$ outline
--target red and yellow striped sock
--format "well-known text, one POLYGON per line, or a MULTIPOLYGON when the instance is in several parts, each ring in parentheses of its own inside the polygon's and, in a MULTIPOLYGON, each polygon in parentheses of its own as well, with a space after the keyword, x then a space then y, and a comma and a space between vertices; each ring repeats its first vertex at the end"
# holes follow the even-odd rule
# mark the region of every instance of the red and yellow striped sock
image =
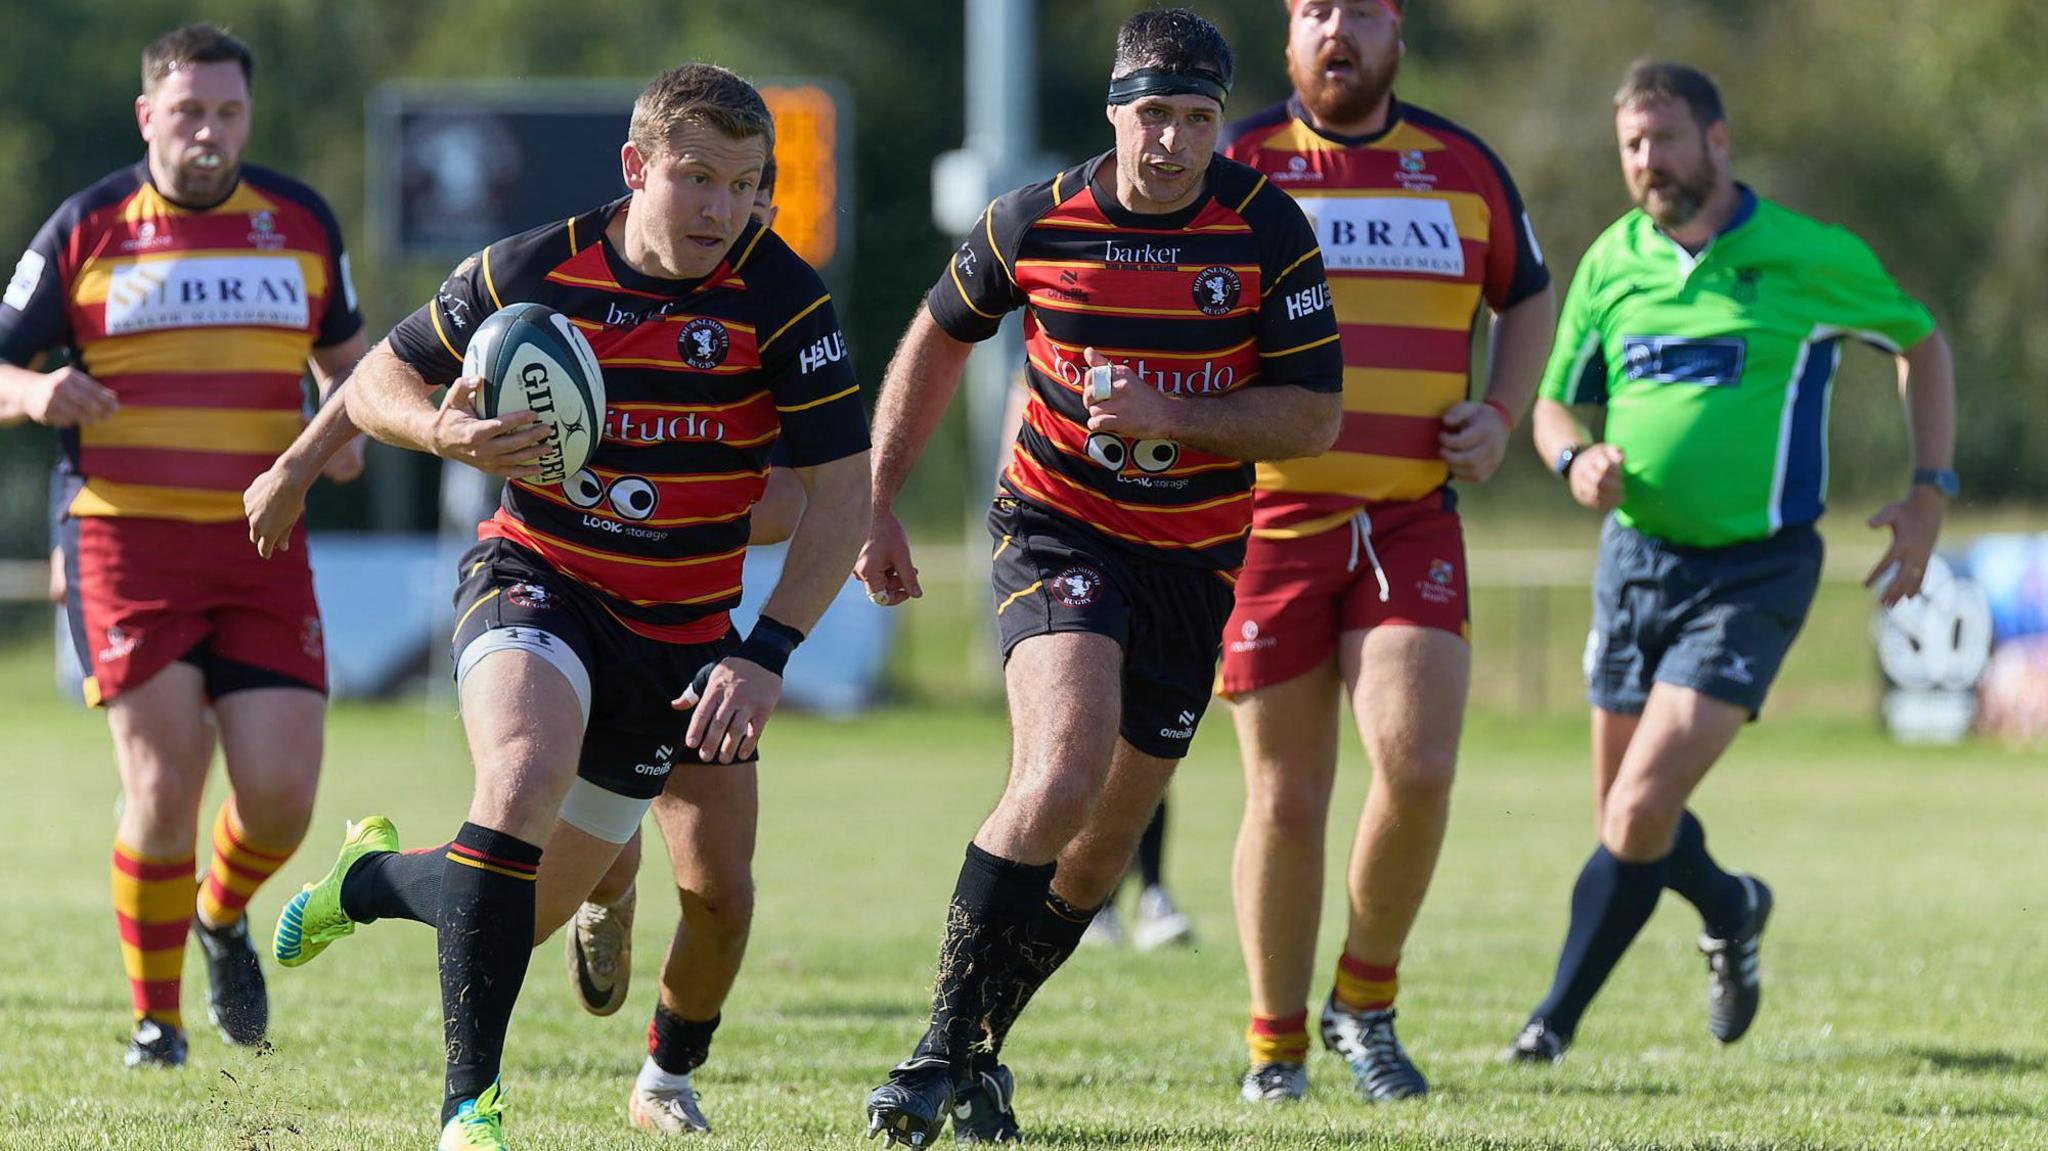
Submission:
POLYGON ((1246 1033, 1250 1061, 1254 1066, 1275 1062, 1304 1063, 1309 1050, 1309 1038, 1306 1030, 1307 1012, 1305 1008, 1298 1013, 1284 1017, 1267 1017, 1254 1014, 1246 1033))
POLYGON ((208 871, 199 891, 198 914, 203 925, 216 929, 229 927, 244 916, 247 904, 259 886, 288 861, 298 844, 279 846, 250 844, 235 812, 234 798, 230 797, 220 810, 213 829, 211 858, 208 871))
POLYGON ((186 939, 193 917, 196 860, 192 855, 170 860, 150 860, 115 840, 111 872, 113 899, 134 1014, 139 1019, 146 1016, 168 1027, 182 1027, 180 987, 186 939))
POLYGON ((1347 952, 1340 957, 1336 973, 1333 995, 1339 1006, 1352 1011, 1376 1011, 1391 1009, 1398 991, 1397 963, 1381 966, 1370 964, 1355 958, 1347 952))

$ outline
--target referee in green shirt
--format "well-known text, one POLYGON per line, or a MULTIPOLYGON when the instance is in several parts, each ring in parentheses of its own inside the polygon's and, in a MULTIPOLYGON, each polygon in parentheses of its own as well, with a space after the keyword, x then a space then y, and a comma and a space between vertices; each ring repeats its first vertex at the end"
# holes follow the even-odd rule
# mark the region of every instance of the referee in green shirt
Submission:
POLYGON ((1587 660, 1600 843, 1580 873, 1553 986, 1513 1043, 1512 1058, 1543 1063, 1561 1058, 1587 1006, 1669 886, 1700 910, 1710 974, 1710 1031, 1723 1043, 1741 1038, 1759 1007, 1758 945, 1773 902, 1763 882, 1716 866, 1687 799, 1745 722, 1755 717, 1816 592, 1823 550, 1815 528, 1827 485, 1826 415, 1843 342, 1855 338, 1896 355, 1914 452, 1910 494, 1869 521, 1892 532, 1891 546, 1870 577, 1887 605, 1916 592, 1957 480, 1952 469, 1954 393, 1950 353, 1927 310, 1899 289, 1866 245, 1849 233, 1761 199, 1730 176, 1728 127, 1714 82, 1682 64, 1637 62, 1614 98, 1622 171, 1636 208, 1607 229, 1584 255, 1567 296, 1532 424, 1537 449, 1585 507, 1612 513, 1602 532, 1587 660), (1605 419, 1600 436, 1587 430, 1590 416, 1605 419))

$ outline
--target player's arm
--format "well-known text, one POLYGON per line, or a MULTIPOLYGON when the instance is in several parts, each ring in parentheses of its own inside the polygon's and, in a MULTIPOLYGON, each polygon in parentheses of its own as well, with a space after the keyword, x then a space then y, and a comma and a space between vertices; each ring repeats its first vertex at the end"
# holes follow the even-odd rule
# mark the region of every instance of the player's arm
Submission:
POLYGON ((38 232, 16 266, 0 300, 0 426, 27 420, 53 427, 71 427, 111 416, 119 407, 115 394, 74 365, 65 365, 44 373, 28 368, 48 351, 68 343, 71 334, 61 262, 62 236, 69 228, 68 209, 60 209, 38 232))
POLYGON ((460 377, 464 351, 477 325, 495 309, 497 297, 489 288, 483 266, 488 251, 467 258, 446 279, 435 297, 406 318, 359 362, 345 391, 348 418, 364 433, 383 442, 456 461, 503 478, 536 477, 547 429, 532 412, 517 412, 490 420, 477 417, 477 398, 484 381, 460 377), (436 403, 432 392, 445 386, 447 390, 436 403))
POLYGON ((993 202, 964 239, 914 315, 887 368, 876 408, 872 465, 873 503, 871 528, 853 570, 874 602, 890 607, 922 595, 907 538, 892 508, 916 461, 954 397, 974 344, 997 333, 1003 316, 1027 302, 1011 273, 1017 241, 1031 220, 1020 193, 1012 193, 993 202))
POLYGON ((790 538, 804 515, 807 503, 805 486, 789 467, 778 463, 769 468, 761 498, 755 503, 750 513, 748 545, 752 547, 782 543, 790 538))
POLYGON ((797 282, 804 290, 794 318, 784 323, 762 344, 762 376, 774 398, 782 429, 781 443, 809 508, 796 525, 779 579, 742 646, 704 677, 700 700, 694 683, 676 706, 694 708, 684 741, 706 761, 732 762, 750 756, 779 699, 785 662, 837 597, 867 530, 869 506, 869 433, 857 379, 847 356, 827 357, 816 349, 844 346, 844 335, 821 284, 806 267, 797 282))

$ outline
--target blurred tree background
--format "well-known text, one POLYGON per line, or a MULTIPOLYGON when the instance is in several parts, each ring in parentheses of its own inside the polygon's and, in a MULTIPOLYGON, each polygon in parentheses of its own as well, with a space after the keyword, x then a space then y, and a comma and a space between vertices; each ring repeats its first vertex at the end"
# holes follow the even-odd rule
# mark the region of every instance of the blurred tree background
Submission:
MULTIPOLYGON (((1590 238, 1628 206, 1616 166, 1608 98, 1626 63, 1641 54, 1683 59, 1718 76, 1731 113, 1738 174, 1769 198, 1858 231, 1942 321, 1956 349, 1963 399, 1960 462, 1971 503, 2048 503, 2048 419, 2039 411, 2048 365, 2048 21, 2040 0, 1570 0, 1410 0, 1401 95, 1475 129, 1514 171, 1561 286, 1590 238)), ((856 360, 872 388, 903 324, 953 243, 930 222, 930 160, 962 141, 962 4, 957 0, 582 0, 567 10, 551 0, 355 0, 219 0, 204 8, 161 0, 0 1, 8 48, 0 98, 0 234, 6 264, 65 195, 141 154, 131 112, 141 45, 170 26, 201 17, 231 25, 257 52, 256 127, 248 158, 307 179, 333 202, 352 246, 363 247, 365 99, 392 79, 561 77, 647 78, 682 59, 709 59, 755 75, 835 75, 854 94, 858 228, 845 315, 856 360)), ((1108 146, 1101 100, 1115 24, 1142 4, 1126 0, 1047 0, 1039 6, 1040 126, 1045 149, 1074 160, 1108 146)), ((1836 498, 1873 501, 1898 490, 1905 465, 1903 426, 1886 357, 1854 352, 1846 361, 1833 420, 1836 498)), ((1282 0, 1196 0, 1238 48, 1239 78, 1230 113, 1240 116, 1284 97, 1282 0)), ((43 495, 52 437, 42 428, 0 429, 0 555, 33 556, 44 546, 43 495)), ((936 444, 908 507, 927 530, 955 530, 963 466, 957 433, 936 444)), ((439 272, 376 267, 358 258, 355 271, 374 337, 400 318, 391 301, 423 298, 439 272)), ((1562 509, 1556 486, 1523 481, 1541 475, 1523 447, 1472 508, 1562 509)), ((315 519, 333 527, 362 522, 361 493, 323 492, 315 519)))

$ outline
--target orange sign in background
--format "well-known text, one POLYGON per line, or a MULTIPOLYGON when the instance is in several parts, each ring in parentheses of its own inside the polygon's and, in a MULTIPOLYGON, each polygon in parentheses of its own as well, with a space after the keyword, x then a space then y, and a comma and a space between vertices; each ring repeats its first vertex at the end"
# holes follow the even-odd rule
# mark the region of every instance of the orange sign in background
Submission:
POLYGON ((829 91, 813 85, 762 87, 761 94, 773 115, 776 129, 775 155, 777 176, 774 198, 779 211, 773 229, 813 267, 822 269, 832 261, 840 241, 837 217, 839 121, 838 108, 829 91))

